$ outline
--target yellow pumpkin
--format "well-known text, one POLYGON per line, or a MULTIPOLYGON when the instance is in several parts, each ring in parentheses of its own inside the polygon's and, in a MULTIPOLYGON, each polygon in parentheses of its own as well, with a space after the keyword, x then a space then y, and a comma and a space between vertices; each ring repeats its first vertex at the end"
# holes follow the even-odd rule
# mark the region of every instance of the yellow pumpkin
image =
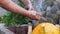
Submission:
POLYGON ((33 34, 60 34, 60 32, 59 28, 54 25, 50 23, 46 23, 44 22, 36 26, 32 33, 33 34))

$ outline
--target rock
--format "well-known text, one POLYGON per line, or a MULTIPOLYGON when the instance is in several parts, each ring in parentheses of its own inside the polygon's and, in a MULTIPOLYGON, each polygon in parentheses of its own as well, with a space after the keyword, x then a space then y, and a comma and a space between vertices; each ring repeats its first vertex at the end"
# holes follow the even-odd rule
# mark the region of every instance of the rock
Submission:
POLYGON ((6 15, 6 10, 1 7, 0 8, 0 17, 6 15))
POLYGON ((60 4, 60 0, 55 0, 58 1, 60 4))
POLYGON ((16 34, 6 28, 3 24, 0 24, 0 34, 16 34))
MULTIPOLYGON (((53 21, 53 23, 59 23, 56 21, 60 18, 58 18, 58 14, 60 14, 59 11, 60 13, 59 9, 60 11, 60 0, 32 0, 34 1, 33 4, 35 10, 42 13, 42 17, 43 16, 47 17, 47 19, 53 21), (55 18, 52 17, 55 15, 55 18)), ((35 24, 39 24, 40 22, 38 20, 39 23, 38 23, 35 21, 34 20, 35 24)))

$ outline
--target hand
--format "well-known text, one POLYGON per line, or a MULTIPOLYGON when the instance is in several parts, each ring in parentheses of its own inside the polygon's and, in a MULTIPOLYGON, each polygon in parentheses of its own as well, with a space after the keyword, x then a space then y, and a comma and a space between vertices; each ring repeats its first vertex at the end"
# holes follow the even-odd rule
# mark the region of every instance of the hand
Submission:
POLYGON ((29 10, 33 10, 34 9, 31 3, 29 4, 25 7, 29 10))
POLYGON ((34 20, 40 20, 40 15, 35 11, 28 11, 29 15, 28 13, 28 17, 34 20))
POLYGON ((25 5, 28 10, 33 10, 34 9, 30 0, 26 1, 29 2, 25 4, 27 5, 25 5))
POLYGON ((18 0, 21 2, 26 6, 26 9, 31 10, 33 10, 33 8, 32 4, 30 0, 18 0))

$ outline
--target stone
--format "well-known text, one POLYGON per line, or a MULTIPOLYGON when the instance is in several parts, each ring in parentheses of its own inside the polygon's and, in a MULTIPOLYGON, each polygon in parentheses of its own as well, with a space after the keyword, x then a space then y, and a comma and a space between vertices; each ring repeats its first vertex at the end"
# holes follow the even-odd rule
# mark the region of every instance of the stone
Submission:
MULTIPOLYGON (((60 23, 60 22, 57 22, 57 21, 60 21, 58 20, 59 19, 58 16, 60 13, 59 13, 60 11, 59 10, 60 10, 60 0, 33 0, 33 6, 36 11, 39 12, 42 14, 42 16, 47 17, 48 20, 53 21, 53 23, 57 24, 57 23, 60 23), (52 17, 55 15, 55 18, 52 17)), ((34 19, 33 22, 36 22, 34 23, 36 25, 36 24, 39 24, 41 20, 40 21, 35 21, 34 19), (36 23, 39 22, 39 23, 36 23)))
POLYGON ((5 24, 4 23, 0 23, 0 34, 16 34, 11 31, 7 29, 8 28, 4 26, 5 24))

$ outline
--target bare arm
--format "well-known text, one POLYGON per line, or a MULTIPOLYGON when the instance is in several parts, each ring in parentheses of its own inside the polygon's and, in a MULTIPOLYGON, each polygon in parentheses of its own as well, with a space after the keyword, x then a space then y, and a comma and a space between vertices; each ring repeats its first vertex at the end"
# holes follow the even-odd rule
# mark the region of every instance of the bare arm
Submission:
POLYGON ((30 11, 26 10, 23 8, 19 6, 11 0, 0 0, 0 5, 4 8, 13 12, 20 14, 24 16, 26 16, 32 19, 36 19, 39 20, 40 18, 39 14, 35 11, 30 11))
POLYGON ((19 6, 12 1, 10 0, 0 0, 0 5, 5 8, 13 12, 26 16, 28 15, 27 10, 24 9, 19 6))

